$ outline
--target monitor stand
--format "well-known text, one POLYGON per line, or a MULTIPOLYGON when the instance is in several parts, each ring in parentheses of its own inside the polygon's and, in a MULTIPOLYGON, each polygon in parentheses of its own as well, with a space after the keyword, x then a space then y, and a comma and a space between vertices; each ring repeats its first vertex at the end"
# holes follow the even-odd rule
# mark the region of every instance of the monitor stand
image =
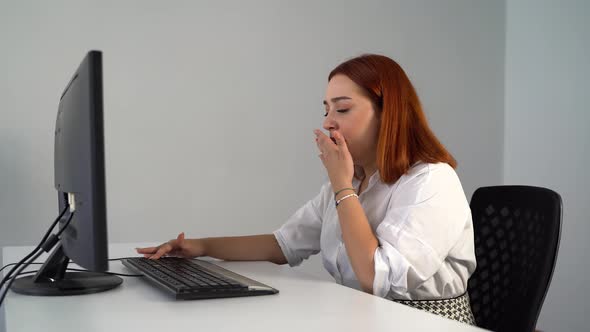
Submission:
POLYGON ((37 273, 33 276, 22 277, 15 280, 11 288, 14 292, 27 295, 46 296, 56 296, 75 295, 95 293, 106 291, 114 288, 120 285, 123 281, 120 277, 96 272, 65 272, 69 262, 69 258, 65 254, 60 243, 37 273))

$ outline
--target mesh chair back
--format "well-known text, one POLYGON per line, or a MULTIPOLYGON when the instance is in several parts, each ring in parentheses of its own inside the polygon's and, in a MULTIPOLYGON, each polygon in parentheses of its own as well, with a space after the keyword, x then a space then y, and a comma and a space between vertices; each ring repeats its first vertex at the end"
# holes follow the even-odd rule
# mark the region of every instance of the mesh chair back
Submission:
POLYGON ((478 188, 472 198, 470 205, 473 217, 477 267, 468 284, 468 290, 474 315, 478 326, 495 331, 533 331, 553 273, 559 244, 562 209, 561 197, 556 192, 543 188, 527 186, 496 186, 478 188))

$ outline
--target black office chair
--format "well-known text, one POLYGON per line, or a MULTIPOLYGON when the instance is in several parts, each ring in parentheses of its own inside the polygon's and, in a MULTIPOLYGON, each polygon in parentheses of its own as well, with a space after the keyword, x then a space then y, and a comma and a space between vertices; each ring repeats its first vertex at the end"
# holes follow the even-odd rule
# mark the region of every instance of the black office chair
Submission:
POLYGON ((467 284, 474 316, 478 326, 498 332, 511 331, 534 331, 541 308, 552 277, 559 245, 562 211, 562 204, 560 195, 549 189, 527 186, 496 186, 478 188, 473 195, 470 205, 473 217, 477 268, 467 284))

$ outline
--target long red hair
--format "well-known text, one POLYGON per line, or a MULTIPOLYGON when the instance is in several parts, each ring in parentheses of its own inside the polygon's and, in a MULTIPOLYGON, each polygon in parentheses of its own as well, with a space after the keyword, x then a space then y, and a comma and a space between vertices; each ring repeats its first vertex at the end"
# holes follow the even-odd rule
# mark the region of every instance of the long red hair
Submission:
POLYGON ((393 60, 385 56, 372 54, 367 54, 349 60, 339 65, 329 74, 328 81, 337 74, 343 74, 355 82, 372 102, 374 108, 380 120, 380 128, 377 149, 377 165, 382 181, 390 184, 396 182, 415 162, 420 161, 430 163, 446 163, 456 169, 457 162, 436 137, 430 128, 415 89, 403 69, 393 60))

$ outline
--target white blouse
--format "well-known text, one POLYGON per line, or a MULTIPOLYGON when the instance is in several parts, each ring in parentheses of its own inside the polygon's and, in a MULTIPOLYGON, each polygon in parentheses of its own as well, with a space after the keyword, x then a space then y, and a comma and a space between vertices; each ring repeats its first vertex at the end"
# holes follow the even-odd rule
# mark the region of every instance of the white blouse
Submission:
MULTIPOLYGON (((458 177, 453 168, 445 163, 432 164, 417 163, 393 184, 386 184, 381 181, 378 171, 370 177, 367 188, 358 198, 379 244, 374 254, 375 272, 373 291, 375 295, 391 299, 410 299, 414 300, 451 298, 461 295, 466 291, 468 278, 476 268, 472 219, 470 209, 458 177)), ((290 266, 296 266, 313 254, 321 252, 324 267, 338 283, 357 289, 361 289, 346 252, 334 200, 334 192, 329 182, 323 185, 319 194, 294 213, 282 227, 273 232, 290 266)), ((353 185, 357 189, 360 181, 353 179, 353 185)))

